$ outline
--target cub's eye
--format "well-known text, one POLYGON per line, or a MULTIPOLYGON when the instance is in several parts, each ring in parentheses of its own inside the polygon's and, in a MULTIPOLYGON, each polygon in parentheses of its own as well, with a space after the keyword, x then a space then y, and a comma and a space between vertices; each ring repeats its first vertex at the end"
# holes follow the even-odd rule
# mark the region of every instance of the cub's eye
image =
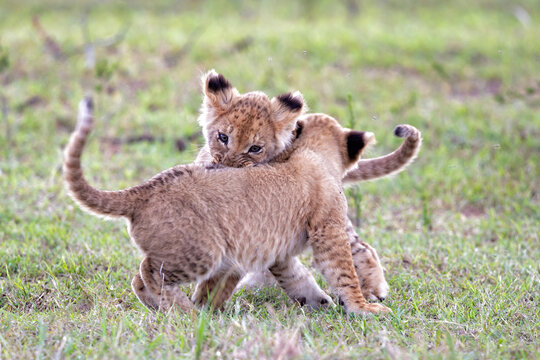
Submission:
POLYGON ((228 142, 228 136, 220 132, 218 132, 218 140, 225 144, 229 143, 228 142))
POLYGON ((254 145, 249 148, 248 152, 253 153, 258 153, 263 149, 260 146, 254 145))

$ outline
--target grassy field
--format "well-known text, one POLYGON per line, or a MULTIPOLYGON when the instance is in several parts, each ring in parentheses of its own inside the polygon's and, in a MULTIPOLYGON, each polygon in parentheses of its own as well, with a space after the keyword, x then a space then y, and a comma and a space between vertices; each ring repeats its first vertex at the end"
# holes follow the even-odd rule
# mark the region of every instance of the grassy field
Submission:
MULTIPOLYGON (((0 3, 0 358, 223 358, 227 359, 442 358, 540 358, 540 2, 527 0, 512 4, 506 1, 408 1, 268 2, 243 1, 156 3, 150 7, 143 2, 120 3, 5 0, 0 3), (379 250, 392 292, 385 302, 395 314, 366 318, 345 315, 340 308, 310 313, 291 303, 281 290, 268 288, 236 294, 223 313, 202 312, 195 317, 146 311, 130 290, 130 281, 142 257, 129 240, 124 223, 103 221, 80 211, 67 196, 62 184, 61 152, 75 123, 75 107, 85 92, 93 91, 99 116, 83 162, 92 184, 113 190, 133 185, 174 164, 191 162, 203 142, 196 121, 200 102, 199 75, 212 67, 226 75, 240 91, 261 90, 273 95, 296 89, 303 92, 312 111, 328 113, 358 129, 376 132, 378 143, 367 156, 386 154, 401 143, 390 134, 395 125, 406 122, 422 130, 425 141, 418 160, 405 172, 392 178, 360 184, 349 191, 352 212, 357 218, 359 235, 379 250), (84 49, 94 42, 94 64, 86 65, 84 49)), ((320 285, 330 290, 319 275, 320 285)))

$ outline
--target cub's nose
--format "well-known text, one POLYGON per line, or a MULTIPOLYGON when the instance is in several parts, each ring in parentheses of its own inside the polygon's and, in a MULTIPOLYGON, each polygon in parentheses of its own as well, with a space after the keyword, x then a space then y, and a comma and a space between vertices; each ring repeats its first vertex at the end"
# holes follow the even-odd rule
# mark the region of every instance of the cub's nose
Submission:
POLYGON ((384 301, 385 299, 385 297, 377 297, 380 302, 384 301))

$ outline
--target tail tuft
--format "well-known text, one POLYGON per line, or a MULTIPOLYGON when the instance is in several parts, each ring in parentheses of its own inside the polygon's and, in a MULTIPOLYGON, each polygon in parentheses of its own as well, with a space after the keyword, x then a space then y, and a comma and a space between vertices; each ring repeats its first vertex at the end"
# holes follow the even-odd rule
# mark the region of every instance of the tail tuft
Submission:
POLYGON ((398 125, 394 130, 394 135, 398 137, 405 137, 407 133, 407 131, 406 127, 402 126, 403 125, 398 125))
POLYGON ((414 159, 417 155, 422 143, 421 134, 415 127, 405 124, 399 124, 394 130, 395 136, 406 139, 401 146, 396 150, 388 155, 372 159, 362 159, 358 161, 356 167, 348 172, 342 180, 346 183, 375 179, 399 172, 406 168, 414 159))
POLYGON ((90 127, 93 122, 93 107, 94 109, 93 101, 91 96, 85 96, 85 98, 80 101, 78 109, 78 119, 77 126, 78 128, 83 127, 90 127))
POLYGON ((90 113, 92 113, 94 108, 93 100, 91 96, 87 95, 87 97, 86 95, 82 101, 83 101, 86 105, 87 108, 90 113))
POLYGON ((420 132, 414 127, 410 125, 404 124, 402 124, 395 127, 394 132, 395 136, 402 138, 409 138, 413 140, 417 140, 420 136, 420 132))
POLYGON ((78 111, 78 120, 76 128, 72 134, 64 152, 63 172, 67 188, 71 196, 81 207, 99 215, 123 217, 129 217, 132 211, 131 204, 127 199, 130 194, 128 190, 114 191, 105 191, 99 190, 93 187, 85 180, 81 166, 81 158, 87 138, 92 130, 93 120, 93 103, 91 97, 86 97, 79 102, 78 111))

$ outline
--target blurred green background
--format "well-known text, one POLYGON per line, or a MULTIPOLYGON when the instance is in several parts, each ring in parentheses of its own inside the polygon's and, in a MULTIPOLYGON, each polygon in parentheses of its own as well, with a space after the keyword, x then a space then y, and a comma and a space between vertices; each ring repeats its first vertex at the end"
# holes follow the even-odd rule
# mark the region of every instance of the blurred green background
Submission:
POLYGON ((197 2, 14 1, 4 0, 0 5, 0 357, 48 357, 121 358, 125 357, 280 358, 406 358, 538 358, 539 321, 540 195, 540 3, 536 1, 227 1, 197 2), (202 313, 197 317, 147 313, 131 292, 129 283, 141 257, 129 240, 123 223, 106 222, 81 212, 64 193, 61 172, 61 152, 74 126, 77 103, 85 93, 94 93, 98 121, 84 157, 85 172, 94 185, 111 190, 133 185, 170 166, 192 161, 203 142, 196 120, 201 102, 199 75, 212 68, 222 73, 242 92, 261 90, 271 95, 300 89, 313 112, 324 112, 357 129, 375 132, 379 142, 366 156, 378 156, 394 149, 401 143, 391 135, 395 124, 410 123, 422 131, 425 143, 417 160, 407 171, 392 178, 363 183, 348 191, 351 211, 361 237, 379 250, 392 291, 386 302, 395 314, 379 318, 348 318, 339 309, 310 313, 294 305, 278 290, 247 291, 235 296, 224 313, 202 313))

